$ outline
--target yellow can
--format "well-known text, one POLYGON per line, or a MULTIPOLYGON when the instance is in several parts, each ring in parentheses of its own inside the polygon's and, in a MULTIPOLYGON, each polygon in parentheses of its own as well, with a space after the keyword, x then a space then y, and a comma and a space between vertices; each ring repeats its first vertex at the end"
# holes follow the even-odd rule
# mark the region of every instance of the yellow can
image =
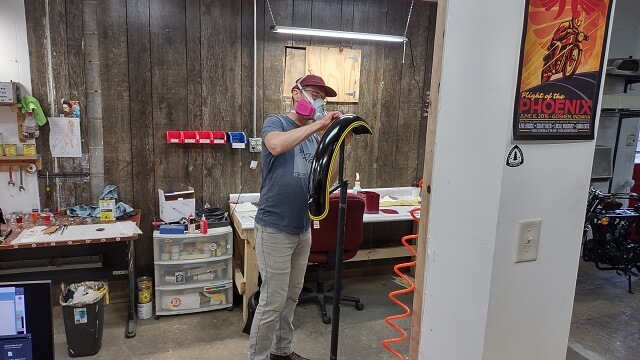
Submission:
POLYGON ((139 286, 138 291, 138 303, 142 304, 151 302, 151 292, 150 287, 146 286, 139 286))
POLYGON ((147 276, 142 276, 144 277, 140 277, 137 279, 138 287, 142 286, 146 286, 150 288, 152 287, 152 281, 151 277, 147 276))
POLYGON ((34 156, 36 155, 36 151, 35 144, 24 144, 23 147, 23 154, 26 156, 34 156))
POLYGON ((17 145, 15 144, 4 144, 4 152, 5 156, 16 156, 17 154, 17 145))
POLYGON ((140 304, 149 303, 151 300, 151 294, 152 282, 151 277, 147 276, 137 278, 138 288, 138 301, 140 304))

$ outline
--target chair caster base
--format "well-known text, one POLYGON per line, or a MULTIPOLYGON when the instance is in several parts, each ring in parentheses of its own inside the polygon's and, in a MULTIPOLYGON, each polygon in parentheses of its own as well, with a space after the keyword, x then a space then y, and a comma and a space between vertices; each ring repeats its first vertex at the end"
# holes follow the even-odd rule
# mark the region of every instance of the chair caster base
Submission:
POLYGON ((364 308, 364 304, 361 302, 357 302, 356 304, 355 302, 355 307, 357 311, 362 311, 364 308))

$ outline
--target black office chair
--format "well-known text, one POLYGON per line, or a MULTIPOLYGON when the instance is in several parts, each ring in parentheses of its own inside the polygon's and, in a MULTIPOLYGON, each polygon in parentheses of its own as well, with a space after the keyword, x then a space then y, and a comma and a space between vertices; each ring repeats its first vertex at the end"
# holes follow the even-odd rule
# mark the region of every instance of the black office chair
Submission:
MULTIPOLYGON (((312 225, 312 243, 309 258, 310 263, 316 264, 318 279, 315 291, 309 287, 305 286, 298 299, 299 303, 314 301, 320 306, 323 324, 329 324, 331 319, 326 310, 325 300, 333 301, 333 284, 324 291, 324 280, 326 271, 328 267, 335 264, 335 256, 337 244, 337 230, 339 202, 339 193, 330 194, 329 211, 326 217, 320 222, 318 227, 312 225)), ((356 256, 363 239, 363 218, 365 207, 365 200, 359 195, 348 193, 347 197, 346 216, 344 238, 344 253, 343 262, 356 256)), ((364 310, 364 305, 359 298, 342 295, 340 300, 354 303, 357 311, 364 310)))

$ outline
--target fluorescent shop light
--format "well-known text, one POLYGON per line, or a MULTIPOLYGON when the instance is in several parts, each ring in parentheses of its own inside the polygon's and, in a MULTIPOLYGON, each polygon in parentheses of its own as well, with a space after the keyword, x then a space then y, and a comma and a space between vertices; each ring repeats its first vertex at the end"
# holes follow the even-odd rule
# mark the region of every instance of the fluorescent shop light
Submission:
POLYGON ((365 33, 341 31, 333 30, 317 29, 294 27, 272 25, 270 28, 272 32, 281 33, 303 35, 314 36, 338 38, 366 40, 396 42, 404 42, 409 40, 404 36, 391 35, 381 34, 365 33))

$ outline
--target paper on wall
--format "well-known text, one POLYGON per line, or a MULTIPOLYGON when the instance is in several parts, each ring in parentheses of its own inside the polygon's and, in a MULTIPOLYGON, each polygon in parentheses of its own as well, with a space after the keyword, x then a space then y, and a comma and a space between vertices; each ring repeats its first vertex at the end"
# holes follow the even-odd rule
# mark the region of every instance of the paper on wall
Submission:
POLYGON ((60 118, 54 117, 52 118, 48 118, 50 126, 50 131, 49 140, 52 157, 82 157, 80 126, 80 118, 60 118))

